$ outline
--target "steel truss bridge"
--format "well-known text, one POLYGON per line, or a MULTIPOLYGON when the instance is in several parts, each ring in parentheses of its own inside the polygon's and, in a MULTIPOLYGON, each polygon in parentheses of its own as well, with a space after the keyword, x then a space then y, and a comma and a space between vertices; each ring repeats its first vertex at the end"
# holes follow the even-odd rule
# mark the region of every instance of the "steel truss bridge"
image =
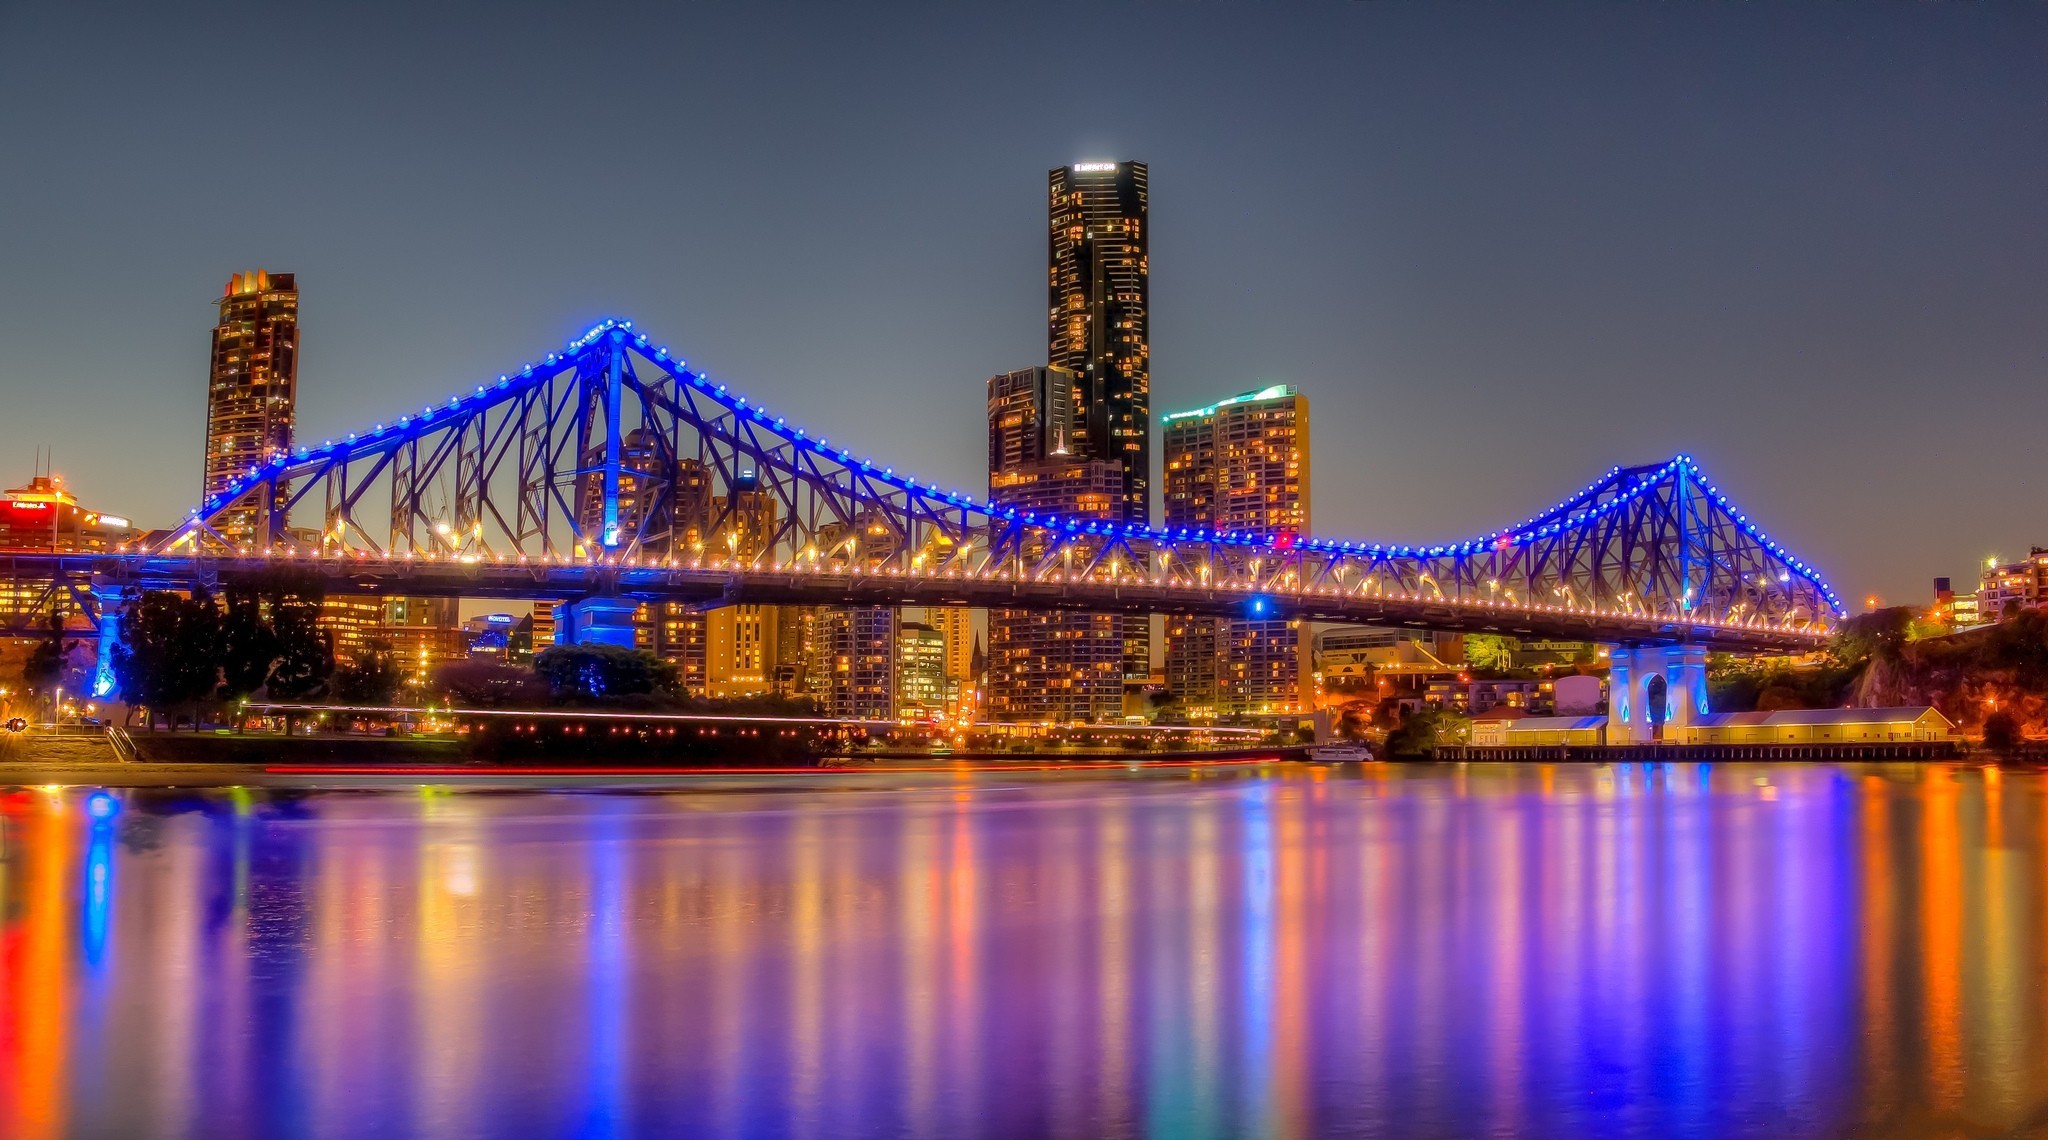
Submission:
POLYGON ((1661 464, 1613 469, 1538 515, 1467 542, 1418 546, 1140 526, 1019 511, 920 480, 811 433, 694 369, 624 321, 607 320, 544 358, 433 404, 255 467, 157 542, 108 555, 3 555, 15 575, 47 578, 89 607, 129 590, 227 582, 286 564, 321 576, 333 592, 642 602, 972 606, 1311 620, 1608 642, 1622 646, 1703 645, 1742 651, 1807 651, 1821 642, 1844 611, 1818 572, 1768 537, 1683 454, 1661 464))

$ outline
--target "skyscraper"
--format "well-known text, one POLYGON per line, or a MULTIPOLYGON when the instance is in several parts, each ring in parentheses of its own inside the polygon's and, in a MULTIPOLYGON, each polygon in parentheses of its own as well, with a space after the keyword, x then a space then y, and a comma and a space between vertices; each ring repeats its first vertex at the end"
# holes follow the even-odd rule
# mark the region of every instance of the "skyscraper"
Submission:
POLYGON ((1049 171, 1048 364, 1074 374, 1073 454, 1081 458, 1112 460, 1121 466, 1124 485, 1122 521, 1148 522, 1150 457, 1147 166, 1138 162, 1084 162, 1049 171))
MULTIPOLYGON (((1079 162, 1048 173, 1048 363, 1073 373, 1075 411, 1070 448, 1075 457, 1113 461, 1122 469, 1122 503, 1115 520, 1140 523, 1150 522, 1149 260, 1148 167, 1142 162, 1079 162)), ((1150 671, 1150 618, 1125 617, 1125 674, 1141 677, 1150 671)))
MULTIPOLYGON (((1278 384, 1164 418, 1165 526, 1281 537, 1283 543, 1306 531, 1309 521, 1309 406, 1306 398, 1278 384)), ((1283 714, 1307 711, 1302 680, 1309 675, 1310 641, 1300 622, 1226 620, 1175 616, 1168 621, 1166 676, 1169 691, 1180 698, 1192 714, 1264 713, 1283 714)))
MULTIPOLYGON (((298 295, 293 274, 270 274, 260 269, 233 275, 218 303, 218 320, 212 338, 202 498, 223 492, 231 481, 291 447, 294 432, 298 341, 298 295)), ((258 508, 239 508, 223 518, 218 528, 228 540, 239 543, 257 533, 258 508)))

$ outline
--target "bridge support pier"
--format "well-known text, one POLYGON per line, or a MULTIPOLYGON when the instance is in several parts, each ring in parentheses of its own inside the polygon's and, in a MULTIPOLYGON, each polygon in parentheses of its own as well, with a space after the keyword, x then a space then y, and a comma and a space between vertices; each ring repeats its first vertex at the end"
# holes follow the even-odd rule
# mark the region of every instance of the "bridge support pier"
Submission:
POLYGON ((1673 731, 1690 725, 1709 711, 1706 681, 1706 650, 1704 646, 1684 645, 1615 647, 1610 650, 1608 744, 1644 744, 1677 739, 1673 731), (1660 689, 1661 706, 1653 702, 1653 689, 1660 689))
POLYGON ((617 598, 591 597, 557 605, 554 610, 556 644, 582 644, 601 643, 630 648, 635 647, 634 613, 637 607, 634 602, 617 598))
POLYGON ((90 688, 93 698, 104 700, 114 697, 118 685, 113 666, 114 650, 119 638, 119 625, 124 606, 124 591, 116 587, 95 583, 92 589, 98 608, 98 636, 95 669, 90 688))

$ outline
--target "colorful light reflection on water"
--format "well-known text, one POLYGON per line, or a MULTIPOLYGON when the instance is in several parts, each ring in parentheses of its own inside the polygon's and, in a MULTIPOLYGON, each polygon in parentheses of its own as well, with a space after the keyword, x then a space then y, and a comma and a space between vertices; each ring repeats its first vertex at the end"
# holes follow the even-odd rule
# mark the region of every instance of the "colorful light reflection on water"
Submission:
POLYGON ((2048 1101, 2048 776, 1998 768, 1678 766, 1297 769, 1026 779, 990 775, 750 794, 119 792, 0 792, 0 1136, 1024 1136, 1921 1135, 2037 1124, 2048 1101))

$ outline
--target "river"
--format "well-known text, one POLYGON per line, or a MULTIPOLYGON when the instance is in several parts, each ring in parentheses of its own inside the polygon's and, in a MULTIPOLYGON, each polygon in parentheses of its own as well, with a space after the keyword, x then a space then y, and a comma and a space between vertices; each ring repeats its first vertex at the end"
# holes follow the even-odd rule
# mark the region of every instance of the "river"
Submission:
POLYGON ((1399 766, 764 778, 742 789, 632 791, 27 789, 0 793, 0 1136, 382 1137, 621 1136, 1922 1136, 2040 1124, 2048 1098, 2048 777, 1994 766, 1399 766))

